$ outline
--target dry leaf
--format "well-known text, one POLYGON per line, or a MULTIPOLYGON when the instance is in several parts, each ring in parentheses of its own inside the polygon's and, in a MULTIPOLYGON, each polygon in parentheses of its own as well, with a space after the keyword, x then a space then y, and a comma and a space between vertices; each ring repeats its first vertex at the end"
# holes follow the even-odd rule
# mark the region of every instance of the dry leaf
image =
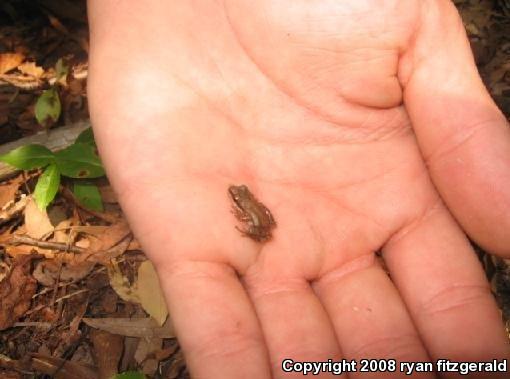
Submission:
POLYGON ((152 377, 155 373, 157 369, 159 363, 154 356, 154 352, 161 350, 163 340, 159 338, 142 338, 139 343, 134 357, 137 363, 142 365, 142 372, 147 375, 152 377))
POLYGON ((117 309, 118 296, 113 289, 109 288, 106 288, 102 293, 99 301, 99 305, 103 308, 107 315, 108 314, 112 314, 116 313, 117 309))
POLYGON ((47 287, 52 287, 55 282, 55 276, 58 276, 58 267, 56 270, 56 275, 54 270, 48 270, 46 267, 45 261, 37 262, 32 274, 35 279, 41 284, 47 287))
POLYGON ((0 74, 3 74, 15 68, 21 64, 24 60, 25 58, 23 54, 17 53, 4 53, 0 54, 0 74))
POLYGON ((99 374, 99 379, 109 379, 117 373, 117 367, 123 351, 123 337, 105 331, 94 329, 92 329, 90 333, 90 338, 93 343, 95 360, 97 363, 99 374))
POLYGON ((138 276, 137 280, 138 286, 138 295, 141 304, 145 311, 154 318, 159 325, 163 325, 168 315, 168 311, 164 297, 162 293, 158 277, 153 265, 149 260, 148 260, 141 263, 138 270, 138 276))
POLYGON ((142 304, 143 309, 160 325, 163 325, 168 315, 167 307, 162 292, 157 274, 151 262, 148 260, 141 263, 138 270, 138 274, 135 282, 132 285, 127 278, 121 272, 116 264, 111 264, 108 269, 111 286, 123 300, 142 304))
POLYGON ((88 275, 95 265, 93 262, 71 262, 63 263, 58 261, 58 259, 47 259, 37 263, 33 272, 34 278, 40 283, 48 287, 50 287, 54 285, 57 278, 62 282, 74 282, 82 279, 88 275))
MULTIPOLYGON (((70 361, 75 362, 80 364, 89 365, 93 366, 95 364, 92 356, 91 347, 87 344, 80 344, 71 358, 70 361)), ((51 353, 49 353, 45 355, 51 355, 51 353)))
POLYGON ((28 236, 33 238, 38 239, 52 232, 54 229, 45 210, 42 210, 38 207, 33 199, 30 199, 25 209, 25 224, 28 236))
POLYGON ((83 81, 79 80, 73 78, 69 80, 69 82, 68 86, 70 94, 74 96, 80 96, 85 92, 84 89, 84 85, 83 81))
POLYGON ((23 181, 23 177, 21 175, 6 183, 2 183, 0 186, 0 209, 4 209, 9 202, 14 202, 14 199, 21 182, 23 181))
POLYGON ((4 278, 8 277, 7 276, 10 272, 10 268, 8 264, 3 261, 0 261, 0 282, 2 282, 4 278))
POLYGON ((129 281, 122 273, 116 263, 111 263, 108 267, 108 273, 110 285, 121 298, 125 301, 131 302, 140 303, 136 284, 135 282, 132 286, 129 281))
POLYGON ((181 377, 181 373, 185 370, 186 370, 186 365, 182 350, 179 350, 172 358, 171 362, 170 363, 170 367, 167 368, 164 373, 164 377, 168 379, 176 379, 181 377))
POLYGON ((0 209, 0 225, 1 225, 16 217, 24 210, 29 201, 29 197, 23 195, 17 202, 13 203, 9 203, 5 205, 3 209, 0 209))
POLYGON ((130 242, 127 248, 128 251, 139 250, 143 250, 140 244, 137 240, 133 238, 130 242))
POLYGON ((132 362, 134 362, 134 355, 136 351, 140 338, 132 337, 124 337, 124 349, 122 358, 119 367, 119 372, 123 372, 128 370, 132 366, 132 362))
POLYGON ((48 375, 55 379, 98 379, 95 368, 55 357, 40 355, 42 354, 32 354, 31 365, 32 365, 32 369, 48 375))
POLYGON ((23 378, 21 374, 15 371, 8 371, 0 370, 0 377, 3 379, 21 379, 23 378))
MULTIPOLYGON (((55 230, 64 229, 63 232, 66 233, 69 232, 65 229, 69 227, 71 223, 71 220, 67 218, 67 214, 65 209, 59 205, 53 205, 48 210, 48 217, 52 225, 56 225, 55 230)), ((69 241, 68 237, 62 240, 58 240, 56 235, 54 236, 53 241, 58 242, 67 242, 69 241)), ((59 234, 62 235, 62 233, 59 234)))
POLYGON ((33 90, 38 88, 42 86, 43 82, 42 80, 28 76, 25 76, 21 74, 0 74, 0 80, 8 83, 16 87, 27 90, 33 90))
POLYGON ((24 74, 31 76, 35 78, 39 78, 43 75, 44 71, 43 67, 37 66, 35 62, 26 62, 18 66, 18 70, 22 72, 24 74))
POLYGON ((24 255, 28 255, 33 254, 35 249, 33 246, 25 245, 8 245, 4 247, 6 251, 9 256, 14 257, 24 255))
POLYGON ((34 295, 37 287, 36 280, 30 274, 31 261, 34 256, 25 255, 21 255, 16 258, 9 274, 0 284, 0 331, 10 327, 29 309, 32 296, 34 295))
POLYGON ((66 219, 59 222, 55 227, 53 241, 55 242, 72 244, 75 241, 76 233, 73 233, 72 226, 71 228, 72 223, 71 219, 66 219))
POLYGON ((85 231, 91 236, 90 240, 91 240, 90 250, 95 252, 104 251, 109 249, 116 245, 122 240, 129 234, 131 233, 129 227, 127 223, 123 218, 119 222, 113 225, 105 227, 106 226, 100 226, 92 227, 90 226, 86 229, 81 228, 85 231))
POLYGON ((103 330, 115 334, 131 337, 156 338, 174 338, 175 334, 174 330, 170 322, 165 323, 164 326, 158 326, 156 322, 151 318, 83 318, 82 321, 94 328, 103 330))

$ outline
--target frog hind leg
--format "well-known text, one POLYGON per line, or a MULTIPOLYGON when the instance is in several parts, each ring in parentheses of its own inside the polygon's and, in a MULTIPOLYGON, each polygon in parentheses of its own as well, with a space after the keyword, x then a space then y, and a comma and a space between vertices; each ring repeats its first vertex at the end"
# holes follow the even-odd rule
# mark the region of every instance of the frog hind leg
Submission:
POLYGON ((248 229, 243 229, 237 226, 234 227, 240 232, 243 237, 247 237, 258 242, 262 242, 270 240, 272 236, 270 234, 264 235, 260 235, 253 232, 248 229))
POLYGON ((241 233, 243 237, 250 237, 251 235, 248 230, 238 227, 240 226, 235 226, 236 229, 241 233))
POLYGON ((251 220, 250 215, 247 214, 243 212, 238 208, 232 208, 231 212, 235 215, 236 219, 237 219, 242 222, 247 222, 251 220))

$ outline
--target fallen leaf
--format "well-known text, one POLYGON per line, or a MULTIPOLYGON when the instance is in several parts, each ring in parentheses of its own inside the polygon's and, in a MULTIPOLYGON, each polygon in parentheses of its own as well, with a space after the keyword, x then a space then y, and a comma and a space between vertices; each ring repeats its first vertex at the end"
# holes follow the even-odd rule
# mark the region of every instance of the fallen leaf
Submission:
POLYGON ((129 235, 120 242, 120 243, 113 247, 105 251, 94 254, 91 259, 96 261, 101 264, 106 265, 115 258, 121 256, 125 252, 126 252, 131 242, 132 236, 133 235, 129 235))
POLYGON ((181 349, 172 357, 172 359, 170 363, 170 367, 167 367, 164 373, 164 377, 170 379, 176 379, 181 377, 181 373, 186 370, 186 366, 184 357, 181 349))
POLYGON ((0 377, 3 379, 22 379, 22 375, 19 373, 15 371, 10 371, 0 370, 0 377))
POLYGON ((137 282, 138 286, 138 295, 141 304, 145 311, 154 318, 159 325, 163 325, 168 315, 167 307, 161 288, 157 274, 152 263, 148 259, 139 265, 137 282))
POLYGON ((71 262, 63 263, 58 261, 58 259, 48 259, 37 262, 33 272, 33 277, 40 283, 48 287, 52 287, 57 279, 63 282, 74 282, 82 279, 88 275, 96 264, 92 262, 71 262))
POLYGON ((136 250, 143 250, 140 244, 137 240, 133 238, 130 242, 127 248, 127 250, 131 251, 136 250))
POLYGON ((121 298, 125 301, 131 302, 140 303, 140 299, 138 296, 138 291, 136 283, 131 284, 128 279, 121 273, 120 269, 116 263, 112 263, 107 266, 110 285, 121 298))
POLYGON ((71 94, 76 96, 80 95, 84 93, 84 81, 73 78, 69 82, 69 90, 71 94))
POLYGON ((23 179, 21 175, 13 179, 0 185, 0 209, 4 209, 4 208, 9 202, 13 202, 17 191, 23 179))
POLYGON ((142 366, 142 371, 143 373, 152 377, 155 373, 158 367, 159 362, 155 358, 154 353, 160 350, 164 341, 160 338, 144 338, 140 340, 137 349, 135 353, 135 359, 138 364, 142 366))
MULTIPOLYGON (((94 360, 92 356, 91 347, 87 344, 80 344, 71 358, 70 361, 75 362, 81 364, 93 366, 94 364, 94 360)), ((50 355, 52 354, 48 354, 46 355, 50 355)))
POLYGON ((8 275, 10 271, 10 266, 9 268, 8 264, 3 261, 0 261, 0 282, 8 275))
POLYGON ((33 246, 25 245, 8 245, 4 247, 6 251, 9 256, 14 257, 22 255, 28 255, 33 254, 35 249, 33 246))
POLYGON ((34 106, 29 106, 17 116, 15 122, 18 127, 23 131, 27 133, 34 133, 42 130, 40 126, 36 121, 34 113, 34 106))
POLYGON ((175 333, 171 323, 167 322, 164 326, 160 326, 151 318, 147 317, 145 318, 84 318, 81 320, 91 327, 109 332, 113 334, 117 334, 130 337, 157 338, 175 338, 175 333))
MULTIPOLYGON (((12 369, 16 371, 25 371, 29 368, 25 361, 12 359, 4 354, 0 354, 0 366, 4 369, 12 369)), ((3 379, 3 376, 0 376, 2 379, 3 379)))
MULTIPOLYGON (((48 270, 46 267, 46 261, 42 261, 37 263, 36 264, 32 274, 35 279, 41 284, 47 287, 52 287, 55 282, 55 274, 53 270, 48 270)), ((58 275, 58 268, 56 271, 56 275, 58 275)))
POLYGON ((25 224, 27 233, 31 238, 39 239, 44 236, 50 234, 54 229, 54 228, 50 221, 46 211, 39 208, 33 199, 30 199, 25 209, 25 224))
POLYGON ((90 240, 91 240, 90 250, 95 252, 106 251, 121 242, 125 237, 131 233, 131 232, 127 223, 123 218, 119 222, 110 226, 88 226, 80 227, 76 230, 85 232, 91 236, 90 240))
POLYGON ((35 293, 37 285, 36 281, 30 274, 31 259, 34 257, 30 255, 21 255, 15 258, 13 266, 10 272, 0 283, 0 331, 10 327, 29 309, 32 297, 35 293))
POLYGON ((1 54, 0 55, 0 74, 3 74, 15 68, 21 64, 25 58, 23 54, 17 53, 3 53, 1 54))
POLYGON ((143 308, 160 326, 163 325, 168 315, 168 312, 165 300, 163 296, 158 277, 153 265, 148 259, 140 264, 135 282, 131 284, 127 278, 122 273, 116 264, 113 263, 108 266, 108 272, 111 286, 123 300, 141 304, 143 308))
POLYGON ((0 225, 1 225, 16 217, 24 210, 29 201, 29 197, 23 195, 17 202, 13 203, 9 203, 4 206, 4 208, 0 209, 0 225))
POLYGON ((97 379, 97 373, 94 367, 80 364, 59 358, 37 354, 32 354, 31 365, 32 365, 32 369, 50 376, 55 379, 97 379))
POLYGON ((123 336, 112 334, 102 330, 92 329, 89 335, 93 345, 95 360, 98 367, 99 379, 109 379, 117 373, 118 365, 123 349, 123 336))
POLYGON ((178 344, 176 343, 174 344, 173 344, 169 347, 158 350, 153 352, 155 358, 159 361, 164 360, 168 358, 176 352, 179 348, 178 344))
POLYGON ((124 337, 124 349, 122 358, 120 364, 119 368, 119 372, 124 372, 128 370, 132 365, 133 360, 134 362, 134 355, 137 349, 138 344, 141 338, 135 337, 124 337))
POLYGON ((107 315, 108 314, 112 314, 116 313, 117 310, 118 296, 115 292, 115 291, 110 288, 106 288, 101 294, 100 299, 99 297, 98 304, 99 304, 101 308, 103 308, 107 315))
POLYGON ((37 89, 42 86, 43 82, 42 80, 28 76, 26 76, 19 74, 0 74, 0 80, 8 83, 18 88, 29 90, 33 90, 37 89))
POLYGON ((65 208, 59 205, 53 205, 48 211, 48 216, 52 225, 55 225, 54 236, 53 241, 58 242, 63 242, 65 243, 73 240, 69 236, 69 231, 71 224, 71 220, 67 218, 67 216, 65 208))
POLYGON ((39 78, 43 75, 44 71, 43 67, 37 66, 35 62, 25 62, 17 67, 19 71, 20 71, 24 74, 31 76, 35 78, 39 78))

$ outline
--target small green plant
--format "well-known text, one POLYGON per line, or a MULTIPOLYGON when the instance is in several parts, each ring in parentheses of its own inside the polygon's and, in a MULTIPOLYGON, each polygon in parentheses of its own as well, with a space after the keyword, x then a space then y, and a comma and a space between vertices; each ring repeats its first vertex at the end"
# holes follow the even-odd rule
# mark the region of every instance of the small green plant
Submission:
POLYGON ((68 71, 68 67, 61 58, 59 59, 55 65, 56 79, 55 83, 51 88, 44 90, 37 100, 35 106, 35 116, 38 123, 42 126, 48 128, 59 119, 61 112, 61 103, 58 92, 58 84, 66 81, 68 71))
POLYGON ((61 104, 57 89, 53 87, 44 91, 38 98, 36 102, 35 109, 35 116, 37 121, 40 125, 44 127, 48 127, 55 123, 60 116, 61 112, 61 104))
POLYGON ((110 379, 146 379, 146 377, 143 373, 136 371, 130 371, 126 372, 117 374, 110 379))
POLYGON ((34 198, 40 209, 45 209, 53 200, 58 190, 61 178, 63 176, 75 179, 73 191, 78 201, 86 208, 99 211, 103 210, 100 193, 97 186, 86 180, 103 176, 105 172, 101 162, 96 152, 96 147, 93 136, 92 129, 88 128, 79 135, 73 144, 64 149, 54 153, 44 146, 35 144, 23 146, 13 150, 4 155, 0 156, 0 160, 19 169, 28 170, 43 168, 43 173, 39 178, 34 191, 34 198))

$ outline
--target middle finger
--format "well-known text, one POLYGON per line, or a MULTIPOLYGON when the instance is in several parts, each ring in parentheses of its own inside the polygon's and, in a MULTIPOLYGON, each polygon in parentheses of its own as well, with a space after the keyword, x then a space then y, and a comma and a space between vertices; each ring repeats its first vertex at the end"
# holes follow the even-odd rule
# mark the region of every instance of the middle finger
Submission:
MULTIPOLYGON (((406 377, 405 366, 401 372, 400 362, 430 362, 429 357, 402 300, 392 282, 382 268, 375 262, 367 267, 348 272, 343 268, 328 273, 314 283, 314 289, 331 318, 337 338, 346 359, 354 359, 358 363, 357 372, 350 375, 354 377, 362 376, 378 378, 387 374, 390 378, 406 377), (375 359, 381 360, 373 363, 377 367, 372 366, 364 367, 362 360, 375 359), (365 368, 369 371, 361 372, 365 368)), ((434 373, 415 373, 416 377, 423 378, 435 378, 434 373)))

